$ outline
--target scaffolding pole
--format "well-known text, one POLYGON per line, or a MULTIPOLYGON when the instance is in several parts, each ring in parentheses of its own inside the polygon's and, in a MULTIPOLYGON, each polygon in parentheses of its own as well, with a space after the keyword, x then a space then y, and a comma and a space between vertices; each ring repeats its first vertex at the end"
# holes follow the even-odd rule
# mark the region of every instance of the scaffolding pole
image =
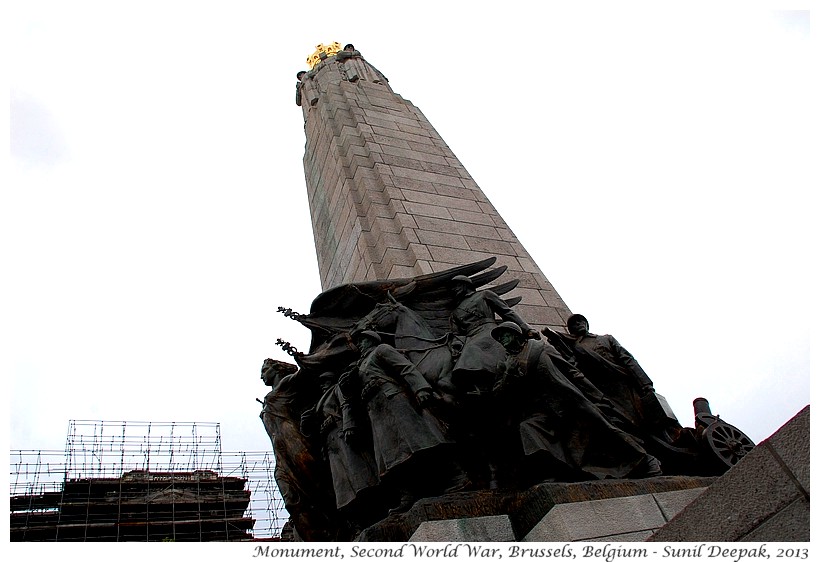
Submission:
POLYGON ((203 541, 278 540, 288 516, 274 479, 273 452, 222 452, 219 424, 198 422, 161 422, 73 420, 69 422, 65 451, 13 450, 10 459, 11 541, 203 541))

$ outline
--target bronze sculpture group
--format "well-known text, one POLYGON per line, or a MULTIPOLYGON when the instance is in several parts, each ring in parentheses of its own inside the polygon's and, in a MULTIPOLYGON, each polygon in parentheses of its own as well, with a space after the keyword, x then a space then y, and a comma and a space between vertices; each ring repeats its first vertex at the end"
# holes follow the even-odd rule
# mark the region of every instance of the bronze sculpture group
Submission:
POLYGON ((269 359, 263 364, 262 381, 271 387, 261 416, 275 448, 276 478, 296 532, 305 540, 343 540, 353 538, 359 530, 393 513, 407 511, 417 499, 476 489, 520 489, 545 481, 569 482, 609 478, 641 478, 670 474, 716 474, 726 469, 754 445, 743 434, 712 416, 702 400, 695 428, 682 428, 633 357, 613 337, 590 334, 587 319, 575 314, 568 319, 566 334, 544 329, 545 340, 514 311, 519 298, 504 298, 517 284, 516 280, 483 289, 503 274, 505 268, 492 268, 495 258, 419 277, 343 285, 324 292, 315 299, 309 315, 286 312, 313 332, 310 352, 303 354, 284 344, 297 365, 269 359), (705 434, 725 458, 704 455, 705 434), (738 443, 724 438, 727 426, 738 443))

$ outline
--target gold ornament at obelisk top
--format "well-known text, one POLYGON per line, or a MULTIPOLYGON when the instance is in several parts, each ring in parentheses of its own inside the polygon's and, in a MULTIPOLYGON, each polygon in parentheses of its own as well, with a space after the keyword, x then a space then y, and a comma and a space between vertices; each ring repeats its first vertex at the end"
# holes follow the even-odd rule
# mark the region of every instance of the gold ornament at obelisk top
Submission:
POLYGON ((316 51, 307 58, 307 63, 312 70, 323 58, 334 55, 342 50, 341 44, 337 42, 334 42, 328 45, 320 44, 316 46, 316 51), (325 57, 322 56, 323 53, 325 57))

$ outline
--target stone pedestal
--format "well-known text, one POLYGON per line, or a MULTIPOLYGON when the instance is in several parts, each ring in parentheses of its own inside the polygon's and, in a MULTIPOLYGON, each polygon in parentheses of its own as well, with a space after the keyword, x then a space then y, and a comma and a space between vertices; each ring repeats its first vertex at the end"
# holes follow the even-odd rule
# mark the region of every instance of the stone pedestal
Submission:
POLYGON ((410 542, 507 542, 514 541, 515 537, 509 516, 503 515, 497 515, 457 519, 453 519, 422 522, 418 528, 409 539, 410 542))
POLYGON ((653 535, 650 540, 664 542, 729 541, 776 542, 793 541, 806 542, 810 540, 809 510, 810 488, 810 413, 808 405, 769 438, 759 444, 734 467, 718 479, 699 497, 684 509, 668 524, 653 535))
POLYGON ((602 500, 594 500, 556 505, 522 540, 526 542, 596 542, 600 541, 617 542, 643 541, 650 537, 654 532, 666 524, 687 505, 701 494, 706 488, 690 489, 614 498, 602 500))
POLYGON ((542 483, 522 492, 504 491, 488 491, 465 492, 420 500, 406 513, 392 516, 366 529, 357 537, 358 541, 386 542, 423 541, 539 541, 606 540, 615 541, 644 540, 656 529, 671 519, 681 508, 704 490, 715 478, 671 476, 637 480, 612 480, 576 483, 542 483), (606 517, 607 513, 618 512, 618 518, 606 517))

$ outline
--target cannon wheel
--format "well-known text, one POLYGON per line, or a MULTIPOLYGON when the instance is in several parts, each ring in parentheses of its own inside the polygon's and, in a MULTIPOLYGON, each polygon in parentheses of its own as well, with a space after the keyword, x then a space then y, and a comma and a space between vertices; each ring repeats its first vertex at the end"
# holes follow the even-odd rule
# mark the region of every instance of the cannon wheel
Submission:
POLYGON ((705 429, 703 435, 705 442, 715 458, 727 467, 731 467, 738 463, 745 455, 753 449, 755 445, 750 438, 737 428, 719 419, 717 419, 705 429))

